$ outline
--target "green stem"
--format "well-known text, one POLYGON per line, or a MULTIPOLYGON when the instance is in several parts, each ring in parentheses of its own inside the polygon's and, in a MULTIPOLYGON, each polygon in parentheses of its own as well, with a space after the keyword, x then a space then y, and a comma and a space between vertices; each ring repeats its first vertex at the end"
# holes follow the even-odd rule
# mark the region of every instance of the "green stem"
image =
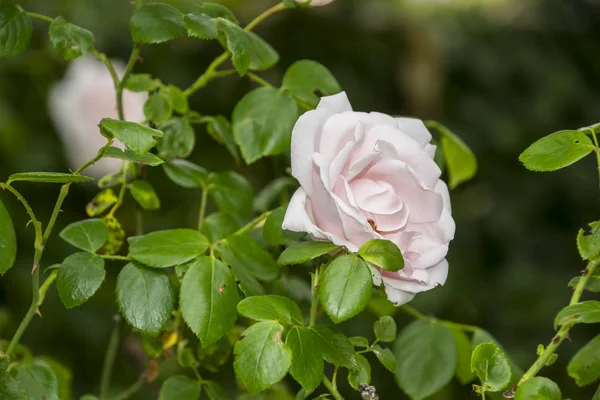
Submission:
POLYGON ((112 398, 112 400, 125 400, 137 393, 143 387, 146 382, 146 374, 144 373, 140 375, 140 376, 131 386, 118 395, 112 398))
POLYGON ((202 230, 205 217, 208 195, 208 190, 204 189, 202 192, 202 196, 201 201, 199 214, 198 225, 198 231, 202 230))
POLYGON ((122 182, 117 201, 110 210, 108 214, 109 217, 113 217, 115 212, 120 208, 124 201, 127 185, 127 174, 129 167, 129 161, 123 161, 122 166, 122 182))
MULTIPOLYGON (((524 382, 536 376, 537 373, 544 367, 561 344, 569 335, 570 330, 574 324, 572 323, 568 323, 563 325, 542 353, 530 368, 525 373, 518 384, 519 386, 524 382)), ((569 305, 572 305, 579 302, 588 281, 596 268, 600 263, 600 259, 596 259, 589 263, 585 273, 579 281, 571 298, 569 305)))
POLYGON ((420 312, 412 307, 407 305, 400 306, 400 310, 411 316, 416 319, 420 319, 425 318, 425 315, 420 312))
POLYGON ((247 76, 253 81, 263 86, 272 87, 272 85, 261 77, 256 74, 251 72, 247 72, 247 76))
POLYGON ((123 105, 123 92, 129 78, 137 61, 138 61, 141 48, 141 44, 135 43, 133 48, 129 59, 122 77, 121 78, 119 83, 116 88, 117 90, 117 107, 118 111, 119 119, 125 120, 123 105))
POLYGON ((41 224, 37 218, 36 218, 35 214, 27 201, 16 189, 9 185, 4 183, 0 183, 0 188, 7 190, 13 194, 23 205, 31 220, 34 226, 36 237, 36 242, 38 238, 42 238, 42 228, 41 224))
POLYGON ((241 228, 232 235, 241 235, 246 233, 252 230, 257 227, 270 215, 271 211, 269 211, 262 214, 241 228))
POLYGON ((319 298, 319 282, 321 267, 317 267, 311 277, 311 287, 312 293, 310 314, 309 321, 309 326, 313 326, 315 324, 317 315, 319 298))
POLYGON ((334 398, 334 399, 339 400, 344 400, 343 398, 337 389, 327 377, 323 377, 323 383, 328 390, 334 398))
POLYGON ((51 23, 55 20, 54 19, 50 17, 46 16, 36 13, 30 12, 26 12, 26 13, 29 17, 45 21, 51 23))
POLYGON ((48 290, 52 284, 56 279, 58 274, 58 269, 54 269, 49 275, 41 286, 39 290, 39 292, 38 307, 42 305, 45 299, 46 294, 48 290))
POLYGON ((96 49, 93 46, 90 51, 103 63, 104 63, 112 78, 115 92, 118 92, 119 84, 120 86, 120 81, 117 73, 112 64, 106 55, 106 54, 100 52, 96 49))
POLYGON ((600 148, 599 143, 597 138, 596 133, 593 129, 591 129, 593 141, 596 147, 595 152, 597 161, 599 178, 599 183, 600 181, 600 148))
POLYGON ((102 371, 100 393, 100 400, 107 400, 110 387, 110 383, 112 372, 118 349, 120 326, 120 316, 116 314, 115 321, 116 322, 110 337, 106 353, 102 371))
POLYGON ((97 255, 100 257, 104 259, 111 260, 126 261, 130 261, 130 258, 125 256, 111 255, 97 255))
POLYGON ((208 84, 210 81, 216 77, 217 68, 222 64, 229 59, 230 54, 229 52, 225 52, 211 63, 207 69, 189 88, 184 91, 184 94, 189 97, 191 95, 208 84))
POLYGON ((280 3, 270 8, 258 16, 246 26, 244 30, 248 32, 255 28, 258 25, 266 19, 275 14, 285 9, 284 3, 280 3))
POLYGON ((475 332, 480 329, 479 328, 475 326, 448 321, 441 321, 444 325, 452 329, 460 330, 468 332, 475 332))
MULTIPOLYGON (((8 356, 12 355, 20 339, 37 311, 39 306, 40 274, 40 268, 35 268, 32 275, 32 300, 31 305, 12 338, 6 352, 8 356)), ((41 258, 41 251, 39 255, 37 249, 35 258, 41 258)))
POLYGON ((71 183, 67 183, 62 186, 56 203, 47 226, 44 232, 43 239, 43 243, 45 244, 51 234, 59 214, 61 210, 62 205, 69 192, 70 187, 71 183))
MULTIPOLYGON (((202 75, 188 88, 183 92, 188 97, 208 84, 212 80, 219 77, 230 75, 232 72, 227 71, 225 75, 222 74, 226 71, 217 71, 218 67, 230 58, 230 52, 225 52, 213 61, 202 75)), ((246 26, 244 30, 248 32, 255 28, 259 24, 269 17, 285 9, 284 3, 279 4, 270 8, 258 16, 246 26)))

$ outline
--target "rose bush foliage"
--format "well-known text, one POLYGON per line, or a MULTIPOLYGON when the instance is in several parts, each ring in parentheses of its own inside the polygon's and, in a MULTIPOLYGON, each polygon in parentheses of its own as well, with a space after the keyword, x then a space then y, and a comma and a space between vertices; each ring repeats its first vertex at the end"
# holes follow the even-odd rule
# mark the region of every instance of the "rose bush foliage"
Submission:
MULTIPOLYGON (((52 91, 49 107, 72 162, 82 164, 72 172, 23 172, 7 177, 0 187, 24 206, 35 234, 31 305, 10 340, 0 346, 0 399, 72 399, 70 372, 54 360, 33 354, 20 342, 32 319, 42 312, 47 292, 55 287, 66 308, 83 307, 104 283, 107 263, 119 264, 114 307, 131 327, 127 334, 144 350, 144 365, 138 380, 120 394, 111 391, 111 373, 118 351, 120 316, 109 340, 98 395, 86 394, 81 399, 129 398, 161 377, 158 399, 195 400, 205 395, 212 400, 258 398, 346 398, 379 399, 377 388, 371 385, 371 362, 379 362, 410 399, 425 399, 444 388, 454 376, 464 386, 478 379, 473 391, 484 398, 502 393, 504 398, 561 400, 561 390, 553 381, 535 375, 555 360, 557 350, 575 324, 600 322, 598 301, 581 301, 584 291, 596 292, 600 259, 600 221, 577 234, 578 250, 588 264, 583 273, 569 282, 575 289, 569 304, 556 315, 556 333, 547 346, 538 346, 538 358, 526 372, 521 370, 488 332, 474 326, 428 317, 406 304, 417 294, 445 283, 448 275, 447 251, 455 230, 448 191, 473 177, 478 163, 466 144, 440 123, 377 113, 354 112, 341 85, 324 65, 305 59, 290 65, 280 84, 268 82, 257 73, 278 63, 278 51, 251 30, 272 14, 299 7, 327 5, 331 0, 283 0, 243 27, 229 8, 205 1, 186 14, 170 4, 135 1, 129 26, 134 47, 124 67, 94 47, 94 34, 59 17, 48 17, 0 0, 0 57, 22 53, 32 36, 32 19, 50 23, 49 40, 58 55, 72 63, 63 82, 52 91), (185 89, 135 71, 143 47, 172 40, 187 40, 213 40, 225 50, 185 89), (291 153, 291 176, 283 173, 257 193, 242 173, 231 171, 209 171, 187 159, 194 151, 196 126, 202 125, 213 139, 224 146, 235 161, 250 164, 270 156, 286 162, 291 153), (142 210, 161 213, 160 195, 146 178, 145 170, 157 166, 185 195, 194 189, 201 192, 196 225, 144 232, 142 210), (99 192, 86 206, 86 218, 62 228, 59 236, 76 250, 57 265, 45 265, 44 253, 71 185, 93 181, 88 173, 98 179, 99 192), (212 81, 237 73, 261 86, 242 97, 229 117, 192 111, 188 99, 212 81), (52 214, 47 221, 40 220, 19 189, 24 184, 51 183, 62 185, 52 214), (367 310, 377 316, 371 335, 350 337, 334 325, 367 310), (136 202, 136 228, 122 224, 125 202, 136 202), (399 330, 393 315, 400 309, 417 320, 399 330), (236 372, 226 387, 208 378, 227 370, 236 372), (219 210, 206 216, 209 202, 219 210), (101 166, 109 158, 114 164, 101 166)), ((519 157, 530 170, 549 171, 567 167, 595 151, 600 161, 597 124, 583 129, 559 131, 537 141, 519 157)), ((600 377, 596 338, 572 358, 567 371, 579 386, 589 385, 600 377)), ((0 274, 15 266, 17 239, 8 209, 0 201, 0 274)))

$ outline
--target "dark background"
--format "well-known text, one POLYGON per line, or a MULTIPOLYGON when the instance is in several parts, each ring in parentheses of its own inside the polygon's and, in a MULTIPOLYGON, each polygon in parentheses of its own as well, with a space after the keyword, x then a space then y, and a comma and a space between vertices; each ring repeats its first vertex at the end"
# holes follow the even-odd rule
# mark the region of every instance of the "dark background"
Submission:
MULTIPOLYGON (((534 361, 536 345, 550 341, 554 314, 568 303, 571 292, 566 283, 584 267, 574 244, 577 230, 598 218, 598 178, 593 157, 565 170, 549 174, 530 173, 518 163, 518 155, 533 141, 554 131, 600 122, 600 3, 590 0, 487 0, 470 1, 454 0, 338 0, 328 7, 306 10, 290 10, 267 21, 256 30, 278 50, 282 59, 277 67, 260 75, 277 85, 288 65, 302 58, 315 59, 332 69, 356 109, 439 120, 461 136, 475 151, 481 165, 476 179, 451 193, 458 233, 450 248, 450 276, 446 286, 418 296, 410 305, 441 318, 481 326, 493 333, 524 369, 534 361)), ((46 22, 34 21, 34 37, 29 49, 17 57, 0 60, 0 180, 19 171, 66 171, 67 161, 46 109, 49 87, 63 76, 66 65, 48 44, 46 22)), ((35 318, 22 340, 36 354, 52 356, 74 371, 74 396, 97 391, 105 348, 112 325, 111 316, 115 313, 114 282, 120 264, 107 264, 107 280, 93 299, 81 307, 66 311, 52 288, 42 309, 43 319, 35 318)), ((96 33, 96 48, 114 58, 127 59, 131 47, 127 22, 133 7, 125 0, 34 0, 20 2, 27 10, 54 16, 59 15, 96 33)), ((8 340, 29 305, 33 232, 21 207, 7 193, 2 193, 18 230, 20 252, 16 266, 0 280, 0 336, 8 340)), ((187 87, 221 51, 217 43, 183 38, 163 45, 144 47, 137 72, 150 72, 168 83, 187 87)), ((195 227, 199 193, 175 187, 158 167, 147 174, 162 199, 163 211, 145 214, 147 231, 167 227, 195 227)), ((213 83, 192 98, 192 108, 206 114, 230 115, 234 105, 255 84, 233 76, 213 83)), ((560 350, 557 363, 542 372, 559 383, 566 398, 589 399, 595 388, 579 389, 565 373, 568 360, 594 333, 593 327, 577 326, 560 350)), ((118 392, 139 375, 140 361, 136 351, 136 334, 123 327, 124 341, 117 364, 113 388, 118 392)), ((229 155, 197 127, 198 144, 191 160, 213 171, 236 168, 229 155)), ((19 187, 42 220, 46 222, 58 194, 58 186, 22 183, 19 187)), ((70 222, 85 218, 84 206, 98 190, 93 185, 72 187, 55 232, 70 222)), ((373 380, 383 400, 402 398, 391 374, 373 363, 373 380)), ((232 7, 244 23, 276 2, 263 0, 222 1, 232 7)), ((259 191, 273 176, 272 162, 268 160, 239 169, 259 191)), ((44 257, 44 267, 63 260, 74 249, 53 236, 44 257)), ((469 388, 454 383, 431 399, 475 399, 469 388)), ((345 324, 348 333, 369 335, 373 317, 367 314, 345 324)), ((133 234, 134 222, 127 207, 118 214, 129 234, 133 234)), ((139 399, 156 398, 158 382, 139 395, 139 399)), ((170 1, 185 11, 194 1, 170 1)), ((214 378, 232 384, 229 370, 214 378)), ((398 313, 400 327, 411 321, 398 313)), ((349 400, 359 395, 343 388, 349 400)), ((285 399, 281 392, 270 398, 285 399)), ((293 392, 296 384, 286 381, 293 392)))

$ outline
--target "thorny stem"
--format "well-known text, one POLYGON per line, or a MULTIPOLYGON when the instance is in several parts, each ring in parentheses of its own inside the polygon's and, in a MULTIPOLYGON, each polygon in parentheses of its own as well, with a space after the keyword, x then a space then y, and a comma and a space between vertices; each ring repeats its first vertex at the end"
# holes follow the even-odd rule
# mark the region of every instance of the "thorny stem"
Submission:
POLYGON ((106 400, 107 398, 110 387, 110 383, 112 372, 118 349, 119 342, 120 322, 120 317, 118 314, 114 317, 115 325, 111 334, 108 345, 103 366, 102 373, 100 391, 100 400, 106 400))
MULTIPOLYGON (((534 363, 525 373, 518 384, 519 386, 526 381, 536 376, 536 375, 546 364, 564 340, 568 338, 570 329, 573 327, 574 323, 565 323, 560 329, 550 342, 549 344, 534 363)), ((572 305, 579 302, 588 281, 600 263, 600 259, 596 259, 591 261, 590 261, 585 272, 579 281, 571 298, 569 305, 572 305)))
MULTIPOLYGON (((230 56, 230 52, 225 52, 213 61, 206 70, 189 88, 184 91, 184 94, 189 97, 191 95, 208 84, 211 80, 234 73, 230 71, 216 71, 224 62, 228 60, 230 56)), ((259 24, 269 17, 285 9, 284 3, 281 3, 270 8, 258 16, 243 29, 248 32, 255 28, 259 24)))

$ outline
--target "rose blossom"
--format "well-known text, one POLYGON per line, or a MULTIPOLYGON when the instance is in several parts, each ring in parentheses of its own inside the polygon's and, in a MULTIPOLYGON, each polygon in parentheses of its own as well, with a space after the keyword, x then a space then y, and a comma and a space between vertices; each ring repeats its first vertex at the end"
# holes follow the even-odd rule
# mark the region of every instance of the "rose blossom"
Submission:
MULTIPOLYGON (((52 88, 49 100, 49 108, 50 114, 65 148, 71 169, 76 169, 94 157, 100 148, 106 144, 106 138, 101 135, 98 126, 103 117, 118 119, 115 90, 111 76, 104 64, 90 57, 83 57, 72 61, 62 81, 52 88)), ((124 91, 123 98, 123 103, 126 119, 137 122, 144 122, 143 106, 147 98, 147 94, 124 91)), ((86 170, 86 174, 99 178, 105 175, 120 170, 121 160, 106 158, 101 160, 86 170)), ((124 73, 124 63, 117 61, 112 62, 118 77, 124 73)), ((119 143, 115 142, 116 146, 123 147, 119 143)))
POLYGON ((301 186, 292 197, 282 226, 288 230, 308 233, 316 240, 330 241, 355 253, 363 243, 375 238, 386 239, 395 243, 402 251, 405 261, 404 269, 394 272, 372 268, 374 283, 380 286, 382 282, 389 300, 398 305, 406 303, 419 293, 446 283, 448 264, 445 258, 455 231, 447 185, 440 179, 441 172, 433 159, 437 147, 429 143, 432 137, 421 120, 406 118, 396 118, 380 113, 353 112, 345 93, 322 98, 316 110, 305 113, 297 122, 293 130, 291 149, 292 173, 301 186))
POLYGON ((300 4, 306 3, 309 1, 311 1, 310 2, 309 6, 314 7, 319 6, 323 6, 328 4, 334 1, 335 0, 311 0, 313 1, 308 0, 296 0, 297 3, 302 3, 300 4))

